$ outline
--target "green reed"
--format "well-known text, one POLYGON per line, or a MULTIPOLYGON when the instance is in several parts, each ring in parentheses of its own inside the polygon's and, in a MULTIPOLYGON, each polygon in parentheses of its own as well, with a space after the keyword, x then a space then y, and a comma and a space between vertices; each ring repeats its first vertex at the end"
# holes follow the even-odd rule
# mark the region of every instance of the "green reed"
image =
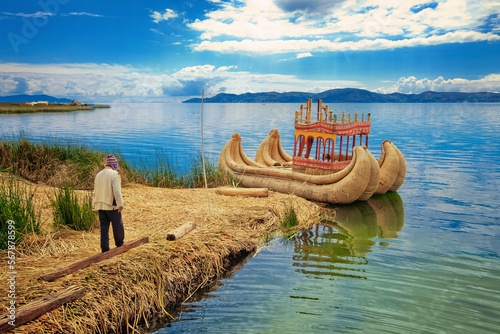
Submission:
POLYGON ((60 105, 58 104, 46 105, 39 105, 35 106, 27 105, 21 105, 18 103, 0 103, 0 114, 22 114, 27 113, 50 112, 70 112, 84 110, 91 110, 95 108, 88 106, 60 105))
MULTIPOLYGON (((0 138, 0 171, 7 171, 34 182, 42 182, 55 187, 70 185, 76 189, 92 190, 95 176, 103 167, 107 152, 95 148, 86 143, 68 139, 48 136, 38 139, 22 131, 17 135, 0 138)), ((148 156, 137 154, 137 159, 133 162, 127 160, 122 157, 118 149, 114 152, 119 162, 119 170, 123 183, 134 182, 156 187, 175 188, 189 188, 204 187, 203 162, 201 153, 196 153, 186 166, 181 166, 173 156, 160 147, 155 150, 152 155, 148 156)), ((205 168, 208 187, 214 187, 231 184, 233 181, 229 174, 218 170, 216 163, 205 159, 205 168)))
MULTIPOLYGON (((4 137, 0 139, 0 170, 5 170, 34 182, 42 182, 57 187, 69 184, 79 189, 89 189, 93 187, 94 176, 103 165, 106 156, 106 152, 101 151, 85 143, 63 138, 46 136, 42 139, 37 139, 22 131, 16 136, 4 137)), ((118 159, 124 160, 118 154, 118 159)), ((122 168, 126 168, 126 164, 123 164, 122 168)))
POLYGON ((294 205, 290 205, 286 207, 283 219, 281 225, 284 230, 288 230, 298 225, 299 223, 297 215, 293 206, 294 205))
MULTIPOLYGON (((205 186, 203 170, 203 161, 201 153, 197 153, 188 163, 186 167, 182 167, 173 156, 162 149, 163 148, 157 148, 154 155, 146 156, 139 155, 139 161, 136 163, 129 163, 129 167, 132 174, 135 178, 135 182, 157 187, 174 188, 199 188, 205 186)), ((205 160, 205 170, 208 187, 214 187, 231 184, 231 177, 226 173, 219 171, 215 163, 205 160)))
POLYGON ((51 200, 51 204, 53 211, 54 223, 56 227, 60 227, 64 226, 74 230, 88 231, 97 225, 97 215, 92 210, 92 196, 90 192, 88 192, 79 197, 76 192, 75 189, 68 185, 61 188, 56 188, 53 193, 48 195, 51 200))
POLYGON ((27 234, 34 233, 40 233, 40 211, 35 207, 34 199, 35 189, 30 186, 21 184, 8 175, 0 175, 0 182, 0 249, 7 249, 9 240, 7 237, 9 225, 14 226, 15 234, 15 243, 17 244, 21 242, 27 234), (9 224, 8 221, 12 221, 15 223, 9 224))

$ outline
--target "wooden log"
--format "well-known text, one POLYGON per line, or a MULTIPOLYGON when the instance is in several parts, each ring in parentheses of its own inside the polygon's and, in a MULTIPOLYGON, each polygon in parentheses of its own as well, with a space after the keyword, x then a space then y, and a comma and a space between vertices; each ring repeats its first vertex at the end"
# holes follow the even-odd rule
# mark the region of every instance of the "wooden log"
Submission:
POLYGON ((230 196, 241 196, 262 197, 267 197, 268 195, 268 189, 266 188, 244 188, 224 187, 220 187, 222 188, 217 188, 215 192, 219 194, 230 196))
POLYGON ((12 329, 17 326, 21 325, 55 309, 68 302, 83 297, 85 294, 85 289, 74 285, 53 293, 52 293, 41 299, 20 307, 15 310, 15 318, 8 312, 0 317, 0 332, 3 332, 12 329))
POLYGON ((90 265, 110 258, 114 256, 125 252, 131 249, 141 245, 149 241, 149 237, 145 236, 126 243, 119 247, 113 248, 106 252, 97 254, 62 268, 50 273, 40 276, 39 279, 46 281, 53 281, 58 278, 69 274, 84 268, 90 265))
POLYGON ((170 241, 174 241, 179 239, 183 236, 191 231, 196 228, 196 223, 193 222, 189 222, 184 224, 178 228, 168 233, 166 239, 170 241))

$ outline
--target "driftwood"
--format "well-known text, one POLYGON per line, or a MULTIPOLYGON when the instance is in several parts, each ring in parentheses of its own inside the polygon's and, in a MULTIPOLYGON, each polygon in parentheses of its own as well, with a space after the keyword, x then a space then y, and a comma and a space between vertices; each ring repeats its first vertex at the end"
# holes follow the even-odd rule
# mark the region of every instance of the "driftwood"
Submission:
POLYGON ((114 256, 125 252, 131 249, 141 245, 149 241, 149 237, 145 236, 126 243, 122 246, 111 249, 104 253, 100 253, 82 260, 74 263, 70 265, 47 274, 40 276, 39 279, 46 281, 53 281, 58 278, 69 274, 93 264, 110 258, 114 256))
POLYGON ((262 197, 267 197, 268 195, 268 189, 266 188, 244 188, 224 187, 220 187, 222 188, 217 188, 215 192, 218 194, 230 196, 241 196, 262 197))
POLYGON ((53 293, 52 293, 41 299, 26 305, 20 307, 15 310, 15 319, 12 319, 10 313, 5 314, 0 317, 0 332, 3 332, 12 329, 16 326, 21 325, 57 308, 66 303, 82 297, 85 295, 85 289, 74 285, 53 293))
POLYGON ((191 231, 196 228, 196 223, 193 222, 189 222, 184 224, 178 228, 168 233, 166 239, 170 241, 174 241, 179 239, 183 236, 191 231))

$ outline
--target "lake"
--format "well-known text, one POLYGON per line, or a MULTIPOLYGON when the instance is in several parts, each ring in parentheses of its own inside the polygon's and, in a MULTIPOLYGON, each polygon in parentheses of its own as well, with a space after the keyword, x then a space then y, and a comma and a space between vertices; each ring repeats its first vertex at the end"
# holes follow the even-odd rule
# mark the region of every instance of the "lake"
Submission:
MULTIPOLYGON (((378 159, 382 140, 391 139, 405 155, 408 170, 406 180, 397 193, 375 197, 366 202, 337 207, 337 216, 291 238, 275 240, 239 265, 213 288, 182 306, 181 321, 164 325, 157 333, 328 333, 500 333, 500 162, 500 104, 330 104, 330 110, 371 114, 372 126, 369 142, 369 150, 378 159)), ((54 136, 70 137, 112 150, 118 148, 125 157, 134 160, 138 155, 154 155, 160 148, 176 157, 181 165, 201 150, 200 104, 148 104, 116 103, 112 108, 61 114, 0 115, 0 134, 11 134, 23 129, 35 137, 54 136)), ((216 163, 220 150, 235 131, 241 134, 244 151, 253 158, 259 144, 273 127, 280 131, 284 149, 291 154, 293 147, 293 118, 300 104, 204 104, 204 147, 207 158, 216 163)))

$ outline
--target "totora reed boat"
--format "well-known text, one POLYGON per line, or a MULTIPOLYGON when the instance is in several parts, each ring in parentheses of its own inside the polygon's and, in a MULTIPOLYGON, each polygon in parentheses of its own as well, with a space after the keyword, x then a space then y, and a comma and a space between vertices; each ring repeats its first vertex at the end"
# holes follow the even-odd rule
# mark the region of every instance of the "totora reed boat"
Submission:
POLYGON ((283 150, 278 130, 273 128, 258 148, 255 160, 250 159, 243 150, 240 135, 235 133, 224 147, 219 158, 219 168, 225 170, 238 180, 242 186, 250 188, 268 188, 275 191, 293 194, 310 200, 338 204, 346 204, 358 201, 367 201, 372 195, 397 191, 404 181, 406 174, 406 164, 404 156, 391 141, 386 140, 382 143, 381 156, 377 161, 368 149, 368 139, 371 127, 370 114, 363 115, 359 121, 357 115, 336 115, 318 100, 317 121, 312 121, 312 100, 308 99, 307 104, 301 106, 295 117, 295 140, 293 157, 283 150))

